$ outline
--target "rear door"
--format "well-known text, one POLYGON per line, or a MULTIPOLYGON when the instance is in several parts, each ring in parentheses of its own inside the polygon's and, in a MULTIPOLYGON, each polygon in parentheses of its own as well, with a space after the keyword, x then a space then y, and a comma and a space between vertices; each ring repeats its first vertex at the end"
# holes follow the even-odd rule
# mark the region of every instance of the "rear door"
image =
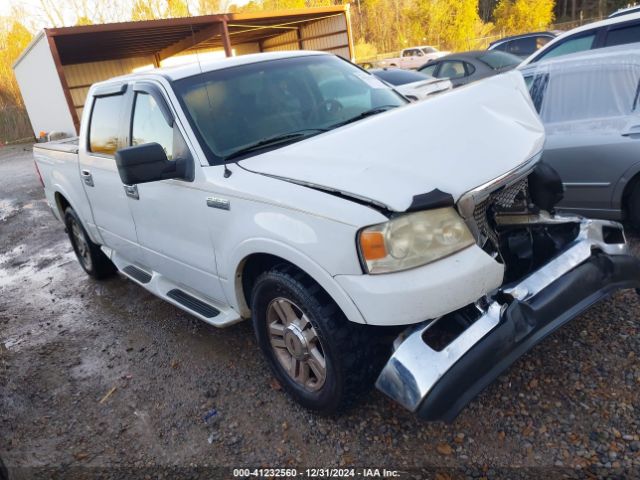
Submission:
POLYGON ((619 207, 619 200, 614 197, 618 181, 629 168, 640 161, 640 119, 634 111, 640 76, 640 68, 634 65, 609 65, 604 68, 577 67, 570 70, 550 73, 545 90, 542 94, 532 95, 535 103, 539 103, 541 117, 544 122, 547 136, 543 158, 558 171, 566 187, 564 199, 560 206, 599 216, 610 216, 606 212, 619 207))
POLYGON ((603 42, 603 47, 606 47, 622 45, 640 42, 640 20, 634 20, 636 21, 627 22, 617 25, 610 26, 606 31, 603 42))
POLYGON ((139 253, 135 227, 115 161, 115 152, 122 144, 125 103, 127 84, 99 87, 94 92, 94 96, 91 101, 91 111, 89 121, 81 139, 84 144, 79 156, 81 180, 90 203, 93 219, 104 245, 113 249, 132 262, 137 260, 139 253))

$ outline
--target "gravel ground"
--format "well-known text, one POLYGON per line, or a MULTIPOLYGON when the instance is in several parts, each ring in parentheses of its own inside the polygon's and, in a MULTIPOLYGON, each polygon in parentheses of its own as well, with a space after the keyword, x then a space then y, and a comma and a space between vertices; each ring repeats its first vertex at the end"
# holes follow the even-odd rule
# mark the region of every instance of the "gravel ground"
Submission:
MULTIPOLYGON (((370 467, 402 470, 402 478, 579 478, 590 476, 629 478, 640 477, 640 362, 640 301, 634 292, 623 292, 597 305, 531 351, 465 409, 452 425, 422 422, 372 389, 356 408, 339 417, 318 417, 298 407, 280 390, 259 354, 249 323, 222 330, 201 323, 120 276, 100 283, 88 278, 77 263, 61 224, 50 214, 36 176, 28 146, 0 148, 0 454, 12 478, 30 478, 35 475, 68 478, 117 472, 115 476, 194 476, 232 478, 232 470, 213 470, 209 467, 370 467), (203 420, 214 408, 218 414, 203 420)), ((640 245, 638 235, 631 235, 636 253, 640 245)))

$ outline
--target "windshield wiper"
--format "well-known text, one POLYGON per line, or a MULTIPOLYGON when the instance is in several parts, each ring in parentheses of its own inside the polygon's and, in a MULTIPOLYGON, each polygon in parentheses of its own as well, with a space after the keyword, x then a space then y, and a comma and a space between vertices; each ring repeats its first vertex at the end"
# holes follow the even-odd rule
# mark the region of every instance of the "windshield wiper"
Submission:
POLYGON ((253 151, 287 142, 305 137, 309 137, 329 130, 325 128, 310 128, 308 129, 302 129, 297 131, 289 132, 264 139, 239 149, 229 154, 223 158, 225 162, 236 158, 253 151))
POLYGON ((381 105, 383 106, 378 106, 365 111, 347 120, 340 122, 329 127, 331 129, 337 128, 347 124, 349 124, 368 117, 390 110, 390 109, 399 107, 399 105, 381 105))

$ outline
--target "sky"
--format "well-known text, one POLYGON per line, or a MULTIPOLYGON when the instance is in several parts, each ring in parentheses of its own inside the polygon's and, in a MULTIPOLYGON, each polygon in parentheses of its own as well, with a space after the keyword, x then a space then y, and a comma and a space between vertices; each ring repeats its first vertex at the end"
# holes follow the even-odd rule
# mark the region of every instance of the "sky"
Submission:
MULTIPOLYGON (((12 6, 23 9, 29 18, 29 23, 28 27, 38 29, 49 26, 46 17, 41 10, 40 0, 0 0, 0 16, 6 16, 10 15, 12 6)), ((65 20, 66 26, 73 25, 77 17, 74 11, 68 11, 68 16, 65 20)), ((196 11, 197 0, 187 0, 191 11, 196 11)), ((133 0, 122 0, 123 8, 131 8, 133 0)), ((245 4, 249 0, 234 0, 232 3, 239 5, 245 4)), ((102 0, 89 0, 95 4, 99 4, 102 0)))

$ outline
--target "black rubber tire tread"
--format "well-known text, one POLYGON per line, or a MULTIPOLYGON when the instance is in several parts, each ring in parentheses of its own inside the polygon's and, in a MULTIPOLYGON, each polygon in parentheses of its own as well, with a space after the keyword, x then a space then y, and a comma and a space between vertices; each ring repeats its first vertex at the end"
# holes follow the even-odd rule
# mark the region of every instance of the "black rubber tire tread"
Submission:
POLYGON ((70 206, 65 210, 64 221, 68 235, 75 252, 76 250, 72 232, 71 231, 70 222, 72 218, 76 221, 82 230, 89 248, 92 264, 92 268, 86 268, 82 261, 78 258, 78 262, 86 273, 97 280, 105 279, 114 275, 117 270, 115 266, 108 257, 104 254, 99 245, 92 242, 77 214, 70 206))
POLYGON ((630 196, 628 202, 628 214, 629 220, 632 226, 636 229, 640 229, 640 183, 636 183, 630 196))
POLYGON ((375 327, 358 324, 349 321, 328 294, 309 276, 289 264, 278 265, 263 273, 257 278, 251 295, 252 320, 258 343, 274 374, 285 390, 299 403, 306 408, 327 415, 341 412, 351 406, 371 388, 384 363, 388 359, 390 350, 388 344, 382 340, 375 327), (318 392, 310 393, 297 386, 282 369, 278 361, 274 356, 267 331, 266 317, 266 307, 272 298, 262 299, 266 289, 279 289, 285 294, 292 294, 292 300, 304 311, 318 333, 327 363, 327 379, 324 386, 318 392))

